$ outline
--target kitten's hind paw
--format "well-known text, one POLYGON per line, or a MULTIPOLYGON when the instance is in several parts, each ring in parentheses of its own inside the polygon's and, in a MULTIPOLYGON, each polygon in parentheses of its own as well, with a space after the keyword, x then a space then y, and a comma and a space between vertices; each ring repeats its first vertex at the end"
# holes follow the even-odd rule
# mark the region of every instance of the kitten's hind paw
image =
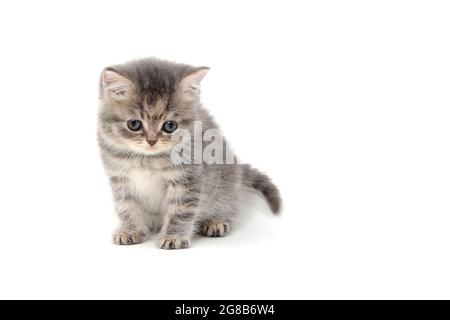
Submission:
POLYGON ((119 245, 129 245, 138 244, 144 242, 145 238, 145 234, 142 232, 137 231, 133 230, 117 230, 113 235, 113 240, 114 244, 119 245))
POLYGON ((189 248, 190 244, 190 243, 189 239, 185 238, 179 238, 167 236, 161 238, 158 242, 158 247, 162 249, 169 249, 167 250, 174 249, 184 249, 189 248))
POLYGON ((221 221, 212 221, 204 224, 201 229, 201 234, 208 237, 222 237, 229 233, 230 229, 230 223, 221 221))

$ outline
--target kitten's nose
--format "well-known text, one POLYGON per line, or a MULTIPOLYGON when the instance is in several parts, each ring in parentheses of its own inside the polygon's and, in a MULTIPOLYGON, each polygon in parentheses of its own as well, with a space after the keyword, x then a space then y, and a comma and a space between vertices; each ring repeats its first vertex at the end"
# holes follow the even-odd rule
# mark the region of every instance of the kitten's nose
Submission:
POLYGON ((155 139, 150 139, 146 141, 151 145, 149 146, 154 146, 152 145, 156 144, 157 140, 155 139))

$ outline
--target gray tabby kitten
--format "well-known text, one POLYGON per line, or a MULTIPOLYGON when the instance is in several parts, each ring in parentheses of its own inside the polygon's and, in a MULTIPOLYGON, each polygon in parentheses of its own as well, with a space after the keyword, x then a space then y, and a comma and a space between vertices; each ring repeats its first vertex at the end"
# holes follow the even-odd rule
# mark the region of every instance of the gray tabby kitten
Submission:
MULTIPOLYGON (((281 202, 279 191, 267 176, 249 166, 234 162, 230 164, 210 163, 202 159, 196 162, 193 153, 180 150, 187 146, 200 147, 200 151, 205 151, 202 141, 207 130, 214 129, 220 133, 218 126, 199 101, 200 88, 199 84, 208 71, 207 67, 196 67, 150 58, 106 68, 102 73, 100 87, 100 104, 98 124, 98 140, 104 165, 111 184, 117 212, 121 220, 121 226, 113 235, 114 244, 129 245, 145 242, 151 232, 160 232, 158 246, 163 249, 189 248, 192 236, 197 233, 210 237, 222 237, 230 231, 230 225, 237 211, 237 205, 241 189, 251 189, 260 192, 266 199, 273 212, 279 213, 281 202), (184 131, 192 134, 192 138, 178 144, 172 139, 175 133, 184 131), (196 136, 194 123, 201 121, 200 141, 196 136), (173 160, 182 158, 182 163, 173 160)), ((225 147, 228 156, 231 151, 225 147)))

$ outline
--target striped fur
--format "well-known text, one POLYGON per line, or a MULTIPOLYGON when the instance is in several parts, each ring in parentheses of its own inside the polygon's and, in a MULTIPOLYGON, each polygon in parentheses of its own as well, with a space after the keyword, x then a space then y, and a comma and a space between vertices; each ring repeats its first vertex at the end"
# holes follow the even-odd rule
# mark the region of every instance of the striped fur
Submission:
MULTIPOLYGON (((100 104, 98 120, 98 140, 102 158, 111 185, 117 212, 122 222, 121 226, 113 235, 114 244, 127 245, 144 242, 152 231, 159 232, 158 247, 165 249, 189 248, 193 234, 198 233, 212 237, 223 236, 228 233, 237 211, 237 205, 241 190, 250 188, 259 192, 265 197, 274 213, 280 212, 281 200, 278 190, 268 177, 248 165, 232 164, 174 164, 170 156, 174 146, 169 136, 161 131, 162 123, 167 120, 176 121, 182 129, 192 132, 194 121, 202 121, 204 131, 218 128, 215 122, 199 101, 200 81, 206 73, 206 68, 199 68, 153 59, 145 59, 107 68, 102 74, 100 89, 100 104), (141 120, 144 128, 137 133, 128 129, 126 124, 129 119, 141 120), (151 149, 146 141, 150 135, 158 140, 151 149)), ((194 163, 193 155, 181 155, 194 163)), ((193 138, 192 144, 199 143, 193 138)))

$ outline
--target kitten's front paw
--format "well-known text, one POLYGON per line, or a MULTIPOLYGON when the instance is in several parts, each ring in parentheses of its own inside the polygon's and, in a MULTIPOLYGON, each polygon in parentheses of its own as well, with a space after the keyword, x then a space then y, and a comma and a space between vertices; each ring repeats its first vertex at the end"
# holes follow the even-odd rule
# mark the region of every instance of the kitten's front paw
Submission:
POLYGON ((190 240, 186 238, 181 238, 166 236, 161 238, 158 242, 158 247, 162 249, 184 249, 189 248, 190 244, 190 240))
POLYGON ((113 235, 113 240, 114 244, 119 245, 129 245, 138 244, 144 242, 145 234, 142 232, 137 231, 133 230, 117 230, 113 235))
POLYGON ((222 237, 226 235, 230 230, 230 223, 221 221, 212 221, 214 222, 209 222, 204 224, 201 230, 201 232, 204 236, 211 237, 222 237))

